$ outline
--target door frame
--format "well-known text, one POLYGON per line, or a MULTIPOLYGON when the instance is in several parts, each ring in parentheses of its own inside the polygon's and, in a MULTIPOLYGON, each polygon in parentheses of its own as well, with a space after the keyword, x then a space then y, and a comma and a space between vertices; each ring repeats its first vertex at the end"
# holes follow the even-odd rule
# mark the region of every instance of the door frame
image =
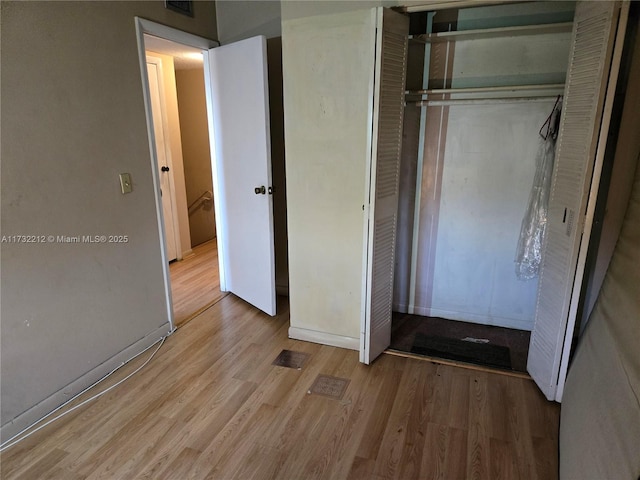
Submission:
MULTIPOLYGON (((207 74, 207 56, 204 52, 221 45, 218 41, 192 34, 136 16, 134 17, 138 49, 139 64, 141 74, 144 106, 145 110, 148 135, 153 188, 155 199, 156 215, 161 252, 162 270, 167 313, 172 333, 175 329, 169 267, 164 239, 166 234, 162 210, 162 202, 160 188, 161 183, 157 165, 157 153, 155 143, 155 137, 152 119, 151 104, 148 81, 144 35, 147 34, 188 46, 199 48, 203 50, 205 77, 205 88, 209 88, 210 80, 207 74)), ((223 282, 224 274, 223 262, 220 260, 220 289, 225 291, 223 282)), ((221 231, 222 226, 220 222, 218 212, 216 212, 216 231, 221 231)), ((213 140, 212 122, 208 120, 209 137, 213 140)), ((211 168, 214 181, 214 199, 216 188, 216 181, 215 168, 211 168)), ((207 109, 209 114, 211 106, 207 98, 207 109)), ((215 156, 211 156, 212 166, 215 165, 215 156)), ((214 207, 219 203, 214 201, 214 207)), ((219 254, 219 259, 223 256, 219 254)))

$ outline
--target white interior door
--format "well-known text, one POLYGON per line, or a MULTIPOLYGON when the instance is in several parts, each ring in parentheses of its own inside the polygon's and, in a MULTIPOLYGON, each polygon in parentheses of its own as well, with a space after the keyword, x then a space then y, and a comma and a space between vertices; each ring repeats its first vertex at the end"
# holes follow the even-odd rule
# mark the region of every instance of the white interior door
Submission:
POLYGON ((369 364, 389 346, 391 337, 391 326, 395 247, 398 201, 399 174, 403 119, 409 23, 409 17, 387 9, 378 8, 377 20, 372 147, 369 186, 365 205, 369 207, 368 226, 365 241, 367 250, 365 307, 361 334, 360 361, 369 364))
POLYGON ((147 68, 149 83, 149 89, 156 147, 157 165, 159 172, 163 216, 164 222, 164 238, 167 257, 167 262, 177 259, 176 220, 174 213, 174 198, 171 177, 170 156, 165 131, 167 124, 164 112, 163 87, 161 73, 161 60, 147 55, 147 68))
POLYGON ((266 41, 263 35, 209 50, 205 71, 211 88, 207 93, 209 116, 212 123, 212 169, 216 199, 215 203, 222 290, 231 292, 270 315, 276 314, 275 287, 275 266, 273 220, 273 201, 271 193, 271 169, 266 41))
MULTIPOLYGON (((560 377, 562 362, 566 368, 575 322, 576 308, 584 266, 578 262, 579 255, 584 257, 587 244, 582 237, 590 234, 590 220, 586 207, 593 175, 593 188, 597 189, 599 173, 593 170, 597 152, 604 151, 610 111, 604 108, 610 71, 617 70, 611 62, 620 6, 619 2, 601 2, 579 1, 576 8, 566 87, 549 203, 546 238, 540 276, 535 322, 531 336, 527 368, 532 377, 548 399, 560 401, 565 377, 560 377), (605 132, 598 146, 598 141, 601 125, 605 132)), ((617 75, 613 75, 608 88, 614 91, 617 75)))

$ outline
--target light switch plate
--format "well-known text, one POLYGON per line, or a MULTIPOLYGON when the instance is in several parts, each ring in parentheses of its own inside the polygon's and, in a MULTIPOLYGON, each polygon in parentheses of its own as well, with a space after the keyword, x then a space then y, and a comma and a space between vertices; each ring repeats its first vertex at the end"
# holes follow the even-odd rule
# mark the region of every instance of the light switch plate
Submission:
POLYGON ((128 173, 121 173, 119 176, 122 194, 132 193, 132 186, 131 175, 128 173))

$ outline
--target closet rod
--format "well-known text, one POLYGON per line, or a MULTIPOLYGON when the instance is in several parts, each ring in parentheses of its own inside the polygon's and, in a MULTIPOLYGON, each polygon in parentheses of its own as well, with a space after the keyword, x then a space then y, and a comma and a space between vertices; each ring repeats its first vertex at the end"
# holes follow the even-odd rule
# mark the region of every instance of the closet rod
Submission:
POLYGON ((502 104, 517 103, 534 103, 547 102, 558 99, 556 94, 552 96, 522 97, 482 98, 484 99, 459 99, 437 100, 426 100, 414 102, 407 102, 406 105, 415 105, 420 107, 431 106, 476 105, 502 104))
POLYGON ((419 90, 408 90, 404 93, 408 95, 422 95, 456 93, 473 93, 496 92, 505 92, 509 91, 513 92, 527 90, 537 90, 560 89, 564 89, 564 84, 560 83, 554 84, 536 84, 522 85, 500 86, 478 87, 452 88, 431 89, 419 90))
POLYGON ((412 40, 426 43, 443 42, 459 40, 469 40, 519 36, 564 33, 568 33, 572 31, 573 27, 573 22, 515 26, 481 29, 448 31, 414 35, 411 38, 412 40))

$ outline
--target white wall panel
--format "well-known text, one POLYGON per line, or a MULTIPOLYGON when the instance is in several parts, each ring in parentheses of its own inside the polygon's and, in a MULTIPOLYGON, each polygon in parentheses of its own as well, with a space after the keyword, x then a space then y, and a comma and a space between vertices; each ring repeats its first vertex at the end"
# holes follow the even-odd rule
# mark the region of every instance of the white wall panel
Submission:
POLYGON ((342 14, 317 16, 283 21, 283 65, 289 252, 291 328, 293 332, 303 329, 358 339, 360 334, 363 257, 363 244, 365 181, 366 167, 370 159, 375 33, 375 12, 369 9, 342 14))

